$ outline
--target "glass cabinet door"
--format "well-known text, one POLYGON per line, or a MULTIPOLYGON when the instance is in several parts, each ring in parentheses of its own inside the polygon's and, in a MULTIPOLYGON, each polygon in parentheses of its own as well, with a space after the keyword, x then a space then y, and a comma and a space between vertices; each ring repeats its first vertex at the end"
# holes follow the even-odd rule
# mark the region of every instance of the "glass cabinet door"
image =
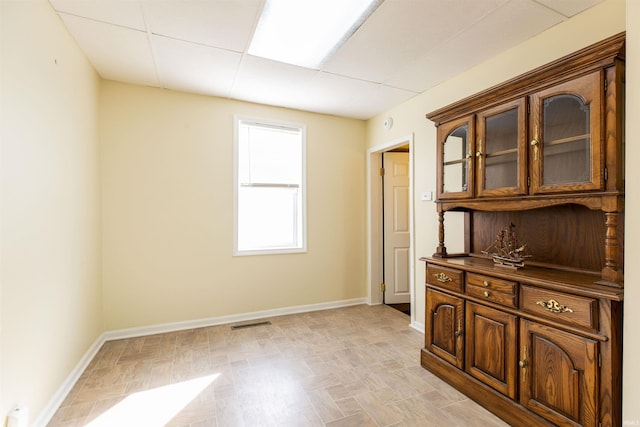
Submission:
POLYGON ((597 72, 548 89, 531 96, 530 154, 532 174, 531 193, 541 193, 592 190, 602 189, 604 185, 601 163, 602 154, 601 145, 601 74, 597 72))
POLYGON ((439 180, 437 193, 438 199, 449 199, 473 197, 473 168, 472 160, 474 132, 473 117, 467 117, 443 124, 438 129, 438 158, 440 162, 438 166, 438 176, 439 180))
POLYGON ((481 112, 477 116, 476 162, 477 196, 501 196, 526 194, 527 190, 526 143, 525 124, 526 120, 525 99, 522 99, 481 112))

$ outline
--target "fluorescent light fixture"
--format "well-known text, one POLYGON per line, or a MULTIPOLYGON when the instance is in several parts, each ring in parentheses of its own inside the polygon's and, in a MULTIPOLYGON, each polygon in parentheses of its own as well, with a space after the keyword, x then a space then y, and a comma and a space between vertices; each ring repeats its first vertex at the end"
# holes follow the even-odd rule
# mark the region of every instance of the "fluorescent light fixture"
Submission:
POLYGON ((362 24, 379 5, 384 0, 266 0, 263 10, 255 31, 248 53, 252 55, 313 69, 319 69, 325 60, 341 46, 362 24))

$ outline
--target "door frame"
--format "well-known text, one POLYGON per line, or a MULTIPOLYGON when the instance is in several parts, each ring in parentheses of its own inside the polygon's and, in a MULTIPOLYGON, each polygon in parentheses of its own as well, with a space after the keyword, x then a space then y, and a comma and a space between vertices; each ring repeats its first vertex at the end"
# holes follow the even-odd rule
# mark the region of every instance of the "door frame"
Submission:
POLYGON ((409 278, 411 313, 410 317, 412 325, 415 321, 415 266, 414 253, 415 249, 414 234, 414 137, 413 133, 368 149, 367 156, 367 272, 368 294, 367 300, 369 305, 380 305, 383 300, 380 285, 383 281, 382 272, 383 247, 382 236, 382 184, 379 172, 382 159, 382 153, 404 145, 409 145, 409 231, 410 235, 409 262, 409 278))

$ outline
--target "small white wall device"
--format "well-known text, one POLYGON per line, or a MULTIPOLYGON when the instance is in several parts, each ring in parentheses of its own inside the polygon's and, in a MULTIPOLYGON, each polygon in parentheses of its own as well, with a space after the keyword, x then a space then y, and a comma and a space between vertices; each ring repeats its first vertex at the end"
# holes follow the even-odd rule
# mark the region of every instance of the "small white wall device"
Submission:
POLYGON ((28 410, 26 406, 20 405, 8 413, 7 420, 7 427, 28 427, 28 410))
POLYGON ((383 123, 383 125, 384 129, 389 130, 393 125, 393 120, 390 116, 389 118, 385 119, 383 123))

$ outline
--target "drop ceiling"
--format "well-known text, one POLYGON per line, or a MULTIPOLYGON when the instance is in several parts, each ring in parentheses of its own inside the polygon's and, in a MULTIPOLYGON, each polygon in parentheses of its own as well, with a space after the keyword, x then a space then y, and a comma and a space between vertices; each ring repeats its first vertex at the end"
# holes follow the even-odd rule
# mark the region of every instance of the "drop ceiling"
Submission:
POLYGON ((417 95, 459 73, 562 22, 603 0, 385 0, 362 26, 336 52, 320 70, 309 69, 252 56, 246 53, 265 0, 49 0, 68 30, 102 78, 122 82, 259 103, 359 119, 368 119, 417 95))

